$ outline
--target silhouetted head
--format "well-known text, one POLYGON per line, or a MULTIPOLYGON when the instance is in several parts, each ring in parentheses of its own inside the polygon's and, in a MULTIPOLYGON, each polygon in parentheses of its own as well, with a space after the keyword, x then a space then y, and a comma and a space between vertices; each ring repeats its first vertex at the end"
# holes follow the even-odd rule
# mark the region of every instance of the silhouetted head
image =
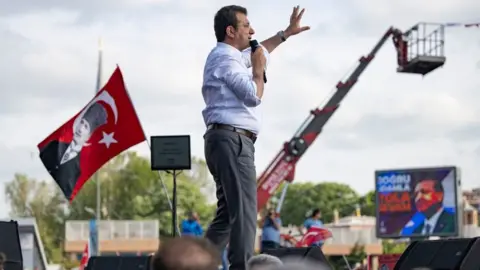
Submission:
POLYGON ((220 263, 220 254, 216 247, 207 240, 207 239, 195 237, 184 236, 179 238, 175 238, 162 242, 157 252, 153 255, 151 267, 152 270, 217 270, 220 263))
POLYGON ((199 218, 198 213, 194 211, 192 211, 188 213, 188 219, 193 220, 198 220, 199 218))
POLYGON ((247 263, 247 270, 272 270, 283 265, 282 261, 278 258, 274 256, 265 254, 261 254, 251 257, 247 263))
POLYGON ((321 213, 320 209, 316 208, 318 209, 314 209, 312 212, 311 218, 314 219, 320 219, 321 217, 321 213))

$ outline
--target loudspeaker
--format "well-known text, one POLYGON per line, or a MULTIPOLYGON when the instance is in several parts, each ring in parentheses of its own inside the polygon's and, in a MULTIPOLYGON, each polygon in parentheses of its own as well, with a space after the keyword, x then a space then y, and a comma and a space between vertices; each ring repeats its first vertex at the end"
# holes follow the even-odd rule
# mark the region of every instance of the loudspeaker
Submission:
POLYGON ((309 260, 310 262, 323 264, 326 267, 321 269, 333 269, 329 263, 327 259, 323 253, 320 247, 304 247, 300 248, 288 248, 268 249, 263 253, 277 257, 284 262, 290 262, 292 259, 297 260, 309 260))
POLYGON ((5 267, 6 270, 23 270, 23 259, 20 241, 19 235, 18 224, 17 222, 12 220, 8 222, 0 221, 0 252, 4 254, 6 258, 5 267))
POLYGON ((480 263, 480 238, 461 238, 459 239, 433 240, 421 241, 416 241, 411 243, 402 255, 395 266, 394 270, 408 270, 416 268, 427 268, 433 270, 478 270, 480 263))
POLYGON ((150 270, 150 260, 151 256, 131 256, 133 257, 127 256, 92 256, 89 260, 87 265, 86 270, 102 270, 106 269, 111 270, 150 270))

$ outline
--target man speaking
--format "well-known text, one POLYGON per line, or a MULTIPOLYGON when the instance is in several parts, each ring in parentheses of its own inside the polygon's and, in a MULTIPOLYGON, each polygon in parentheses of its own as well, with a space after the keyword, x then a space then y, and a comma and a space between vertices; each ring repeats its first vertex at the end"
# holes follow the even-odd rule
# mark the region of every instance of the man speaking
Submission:
POLYGON ((293 8, 289 26, 263 42, 252 52, 250 45, 254 31, 247 17, 247 10, 243 7, 232 5, 221 8, 214 17, 214 28, 217 44, 208 56, 205 64, 202 91, 206 107, 202 112, 207 129, 205 140, 205 155, 207 164, 216 184, 217 208, 216 215, 206 233, 206 237, 223 250, 229 242, 229 254, 230 270, 245 270, 248 259, 253 255, 256 232, 257 203, 256 184, 256 173, 254 161, 254 144, 260 131, 260 124, 255 110, 261 103, 266 80, 265 71, 271 52, 279 45, 292 36, 308 30, 308 26, 301 27, 300 22, 305 10, 297 6, 293 8), (252 68, 251 73, 247 68, 252 68))
POLYGON ((413 232, 415 234, 426 235, 426 236, 442 234, 453 234, 455 231, 455 214, 445 210, 443 203, 445 194, 443 186, 441 181, 432 180, 427 178, 420 181, 416 186, 414 191, 415 201, 415 205, 418 211, 423 214, 424 218, 418 226, 413 232))

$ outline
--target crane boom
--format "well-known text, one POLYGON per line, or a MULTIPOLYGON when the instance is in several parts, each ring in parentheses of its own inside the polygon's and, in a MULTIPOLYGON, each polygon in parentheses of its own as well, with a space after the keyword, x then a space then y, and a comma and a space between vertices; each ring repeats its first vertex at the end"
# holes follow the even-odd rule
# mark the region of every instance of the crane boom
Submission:
POLYGON ((322 131, 328 121, 338 108, 341 102, 356 83, 358 79, 365 70, 377 53, 391 36, 403 35, 399 30, 391 27, 385 33, 373 48, 367 56, 362 56, 359 60, 358 64, 345 81, 339 81, 336 86, 336 90, 324 105, 311 111, 310 114, 293 136, 290 141, 285 143, 283 148, 260 176, 257 182, 257 197, 258 201, 257 208, 259 211, 265 207, 269 199, 278 188, 283 181, 292 182, 294 178, 295 168, 297 163, 322 131))

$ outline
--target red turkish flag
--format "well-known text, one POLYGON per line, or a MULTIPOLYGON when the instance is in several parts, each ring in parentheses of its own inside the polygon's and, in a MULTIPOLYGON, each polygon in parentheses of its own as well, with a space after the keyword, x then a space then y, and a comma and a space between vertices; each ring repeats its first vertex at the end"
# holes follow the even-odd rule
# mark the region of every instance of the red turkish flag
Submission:
POLYGON ((133 105, 125 87, 122 74, 118 66, 107 83, 85 107, 76 115, 49 136, 38 145, 40 152, 40 158, 46 168, 69 200, 71 202, 88 179, 108 161, 130 147, 146 140, 146 138, 133 105))
POLYGON ((298 245, 301 246, 311 246, 312 244, 317 242, 326 240, 332 237, 332 233, 328 230, 323 228, 315 227, 311 227, 303 236, 298 245))
POLYGON ((79 270, 84 270, 86 267, 87 266, 90 255, 89 251, 89 247, 88 243, 87 243, 84 249, 84 251, 82 255, 80 263, 79 270))

